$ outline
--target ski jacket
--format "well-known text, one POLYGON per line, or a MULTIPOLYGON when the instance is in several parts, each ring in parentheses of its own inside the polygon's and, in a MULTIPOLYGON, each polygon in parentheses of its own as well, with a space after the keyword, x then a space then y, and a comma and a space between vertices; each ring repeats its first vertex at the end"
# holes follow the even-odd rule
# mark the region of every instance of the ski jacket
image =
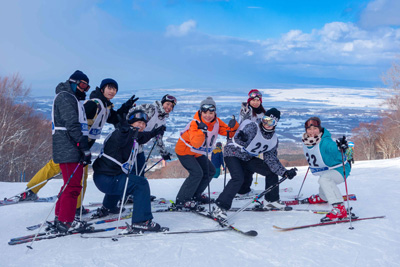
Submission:
POLYGON ((253 108, 246 102, 242 102, 242 104, 239 116, 239 121, 238 119, 239 124, 246 120, 250 120, 256 122, 260 122, 262 117, 264 116, 264 114, 260 109, 260 113, 255 116, 253 114, 253 108))
MULTIPOLYGON (((310 169, 315 168, 327 166, 329 170, 329 167, 334 167, 333 169, 337 171, 344 177, 342 162, 342 157, 341 153, 338 148, 336 142, 332 138, 330 133, 327 129, 323 128, 323 134, 320 141, 317 145, 313 146, 305 146, 303 143, 303 151, 310 166, 310 169)), ((351 168, 350 164, 346 162, 345 166, 346 176, 350 175, 351 168)), ((321 175, 317 173, 319 172, 314 172, 313 175, 321 175)))
MULTIPOLYGON (((104 142, 102 152, 122 164, 126 163, 130 158, 133 146, 135 131, 132 127, 118 127, 108 136, 106 141, 104 142)), ((112 176, 116 176, 124 173, 123 169, 122 169, 120 164, 116 163, 115 161, 103 156, 96 158, 93 164, 93 168, 95 173, 97 173, 112 176)), ((138 132, 138 145, 143 144, 149 141, 152 137, 151 132, 138 132)))
POLYGON ((63 83, 59 83, 56 89, 56 96, 54 100, 52 112, 53 122, 53 127, 65 128, 62 130, 55 130, 52 136, 53 150, 53 159, 55 163, 75 163, 80 161, 81 157, 81 153, 76 143, 88 142, 87 134, 85 135, 79 118, 82 117, 82 112, 86 120, 85 112, 79 109, 83 109, 83 105, 77 101, 84 100, 84 96, 79 100, 71 88, 69 81, 63 83))
MULTIPOLYGON (((149 118, 149 120, 146 127, 144 131, 149 132, 163 125, 166 125, 166 122, 169 117, 169 113, 166 113, 162 105, 159 101, 156 101, 152 104, 142 104, 133 108, 133 109, 130 110, 142 110, 146 113, 149 118)), ((155 142, 161 156, 162 155, 163 156, 168 154, 169 153, 166 149, 163 140, 162 141, 163 136, 160 136, 158 139, 157 136, 155 142)), ((139 149, 139 153, 143 151, 143 145, 141 145, 139 149)))
MULTIPOLYGON (((263 139, 265 139, 266 144, 272 140, 276 138, 276 141, 272 142, 275 144, 273 147, 269 147, 263 154, 263 160, 265 164, 267 164, 271 171, 279 176, 283 176, 287 170, 280 162, 277 156, 278 155, 277 148, 278 150, 279 141, 276 137, 275 131, 269 132, 260 129, 260 123, 246 121, 242 123, 243 127, 239 130, 238 130, 233 138, 237 145, 234 144, 232 140, 228 141, 227 145, 225 145, 224 156, 227 157, 236 157, 244 161, 249 161, 255 156, 245 151, 243 148, 249 147, 255 138, 260 138, 260 134, 263 139), (244 136, 245 140, 241 137, 244 136)), ((262 143, 261 147, 265 145, 262 143)))
MULTIPOLYGON (((204 154, 193 152, 191 147, 199 149, 204 146, 205 140, 205 135, 198 127, 196 121, 202 121, 200 111, 195 113, 192 121, 188 124, 187 129, 181 133, 180 138, 175 146, 175 150, 176 154, 181 156, 188 155, 192 155, 196 157, 202 156, 204 154)), ((228 130, 230 131, 229 135, 231 138, 234 134, 233 130, 234 132, 239 126, 238 122, 231 130, 227 124, 217 117, 214 120, 208 123, 203 121, 207 126, 209 132, 213 132, 214 126, 218 127, 217 131, 219 135, 226 136, 228 130)), ((217 137, 212 140, 211 136, 208 136, 209 148, 213 148, 216 142, 217 137)))
POLYGON ((211 161, 215 167, 216 168, 220 168, 221 164, 224 169, 225 167, 223 157, 223 153, 221 149, 222 148, 216 147, 212 152, 211 157, 211 161))

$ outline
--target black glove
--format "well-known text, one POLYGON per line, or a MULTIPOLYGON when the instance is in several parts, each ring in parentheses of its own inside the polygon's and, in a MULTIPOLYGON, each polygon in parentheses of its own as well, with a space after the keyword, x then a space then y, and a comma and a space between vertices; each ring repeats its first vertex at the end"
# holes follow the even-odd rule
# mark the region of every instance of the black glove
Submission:
POLYGON ((152 130, 151 132, 151 136, 154 137, 158 135, 163 135, 166 129, 166 126, 164 125, 161 126, 152 130))
POLYGON ((125 133, 128 132, 131 126, 129 124, 126 119, 126 114, 118 114, 117 116, 119 121, 117 125, 116 126, 116 127, 121 130, 120 131, 125 133))
POLYGON ((135 98, 135 95, 134 95, 123 104, 122 105, 118 110, 117 113, 119 114, 128 113, 130 109, 139 98, 135 98))
POLYGON ((83 166, 85 166, 91 163, 91 154, 90 149, 88 144, 88 140, 86 136, 84 137, 82 137, 80 142, 78 144, 77 142, 78 149, 79 149, 81 153, 81 157, 80 162, 83 166))
POLYGON ((283 176, 286 177, 291 180, 292 179, 297 175, 296 170, 297 172, 297 168, 293 168, 291 169, 286 171, 283 176))
POLYGON ((166 154, 162 155, 163 160, 168 161, 166 160, 171 160, 171 158, 172 154, 168 152, 166 154))
POLYGON ((338 149, 344 152, 345 152, 348 147, 348 144, 345 136, 341 137, 343 138, 338 138, 336 141, 336 143, 338 147, 338 149))
POLYGON ((235 127, 236 123, 235 116, 231 116, 234 117, 229 121, 228 126, 230 128, 231 128, 235 127))
POLYGON ((248 141, 248 137, 245 135, 243 131, 239 131, 235 136, 235 138, 237 138, 243 142, 247 142, 248 141))
POLYGON ((208 128, 208 127, 205 123, 196 121, 198 128, 199 129, 203 131, 203 132, 207 132, 208 128))

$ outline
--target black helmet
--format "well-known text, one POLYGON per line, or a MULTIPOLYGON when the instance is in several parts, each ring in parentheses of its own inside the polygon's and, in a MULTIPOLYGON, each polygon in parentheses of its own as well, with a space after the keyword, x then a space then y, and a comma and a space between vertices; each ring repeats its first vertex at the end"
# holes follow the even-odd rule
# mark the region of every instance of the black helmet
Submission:
POLYGON ((148 121, 148 117, 146 113, 142 110, 134 110, 128 113, 126 118, 129 124, 131 124, 137 121, 142 121, 146 123, 146 125, 148 121))

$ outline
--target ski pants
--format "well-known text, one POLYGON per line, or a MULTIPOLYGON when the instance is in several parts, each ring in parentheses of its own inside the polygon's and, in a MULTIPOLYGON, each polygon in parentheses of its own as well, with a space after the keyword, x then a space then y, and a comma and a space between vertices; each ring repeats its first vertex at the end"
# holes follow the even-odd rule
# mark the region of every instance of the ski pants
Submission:
POLYGON ((177 155, 178 158, 183 167, 189 172, 189 176, 185 180, 182 185, 177 195, 176 199, 176 203, 180 204, 195 198, 197 199, 201 198, 201 195, 208 185, 210 181, 214 175, 216 171, 214 166, 210 160, 204 155, 197 157, 190 155, 185 155, 183 156, 177 155))
MULTIPOLYGON (((135 175, 131 173, 129 176, 125 199, 128 195, 132 195, 134 204, 133 207, 132 223, 142 222, 153 219, 151 210, 150 193, 149 183, 145 177, 135 175)), ((122 199, 125 187, 127 176, 125 173, 115 176, 101 174, 94 172, 94 183, 99 190, 105 194, 103 201, 103 206, 108 209, 115 209, 119 201, 122 199)))
POLYGON ((82 187, 81 185, 83 172, 83 165, 78 163, 60 163, 59 165, 62 173, 64 184, 60 189, 60 193, 64 189, 56 204, 55 214, 61 222, 73 222, 75 215, 78 196, 80 195, 82 187), (69 179, 69 183, 65 188, 65 186, 69 179))
MULTIPOLYGON (((51 159, 48 163, 37 172, 27 184, 27 188, 29 188, 41 183, 61 172, 61 170, 60 166, 51 159)), ((83 197, 85 194, 86 189, 87 185, 88 171, 88 166, 86 166, 84 170, 84 175, 83 184, 84 182, 83 197)), ((44 186, 48 183, 46 182, 30 190, 36 194, 38 193, 40 189, 44 187, 44 186)), ((81 204, 81 195, 79 195, 76 208, 80 208, 81 204)))
MULTIPOLYGON (((232 206, 232 202, 235 196, 239 191, 243 184, 244 183, 248 182, 251 178, 254 172, 267 177, 266 182, 266 188, 277 183, 278 181, 278 176, 272 172, 266 164, 259 158, 255 157, 248 161, 244 161, 236 157, 227 156, 229 157, 225 157, 226 167, 230 169, 231 178, 223 191, 219 196, 216 201, 217 205, 225 210, 229 210, 232 206)), ((279 200, 279 186, 276 186, 272 191, 265 195, 265 199, 272 202, 278 200, 279 200)))
POLYGON ((319 185, 320 185, 319 190, 319 195, 323 200, 327 200, 329 204, 343 203, 343 198, 341 193, 337 185, 342 183, 344 182, 344 178, 338 171, 334 170, 328 170, 321 175, 318 181, 319 185))

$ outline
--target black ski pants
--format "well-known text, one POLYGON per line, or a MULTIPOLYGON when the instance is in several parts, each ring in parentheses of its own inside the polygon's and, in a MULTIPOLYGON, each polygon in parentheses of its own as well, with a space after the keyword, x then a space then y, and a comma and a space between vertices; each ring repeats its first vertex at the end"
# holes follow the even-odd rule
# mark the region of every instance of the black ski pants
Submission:
MULTIPOLYGON (((266 188, 277 183, 278 181, 278 175, 274 174, 270 169, 267 164, 264 163, 262 159, 255 157, 248 161, 244 161, 236 157, 224 157, 227 166, 231 174, 231 178, 223 191, 217 199, 216 202, 218 206, 228 211, 231 208, 232 202, 235 196, 239 191, 244 183, 248 182, 252 177, 253 173, 257 173, 261 175, 266 176, 266 188)), ((268 201, 274 201, 279 200, 279 185, 272 190, 272 191, 265 195, 265 199, 268 201)))
POLYGON ((176 198, 176 204, 182 204, 187 201, 194 199, 200 199, 203 192, 207 187, 210 181, 214 175, 216 171, 215 167, 209 159, 204 155, 197 157, 190 155, 183 155, 185 156, 176 155, 184 168, 189 172, 189 176, 186 178, 179 191, 176 198), (207 168, 208 170, 208 176, 207 173, 207 168))

